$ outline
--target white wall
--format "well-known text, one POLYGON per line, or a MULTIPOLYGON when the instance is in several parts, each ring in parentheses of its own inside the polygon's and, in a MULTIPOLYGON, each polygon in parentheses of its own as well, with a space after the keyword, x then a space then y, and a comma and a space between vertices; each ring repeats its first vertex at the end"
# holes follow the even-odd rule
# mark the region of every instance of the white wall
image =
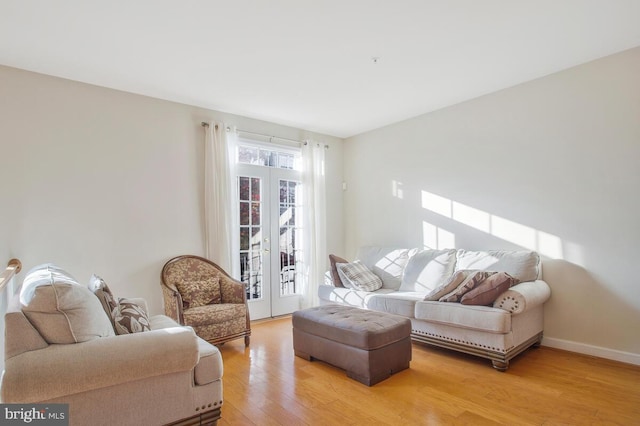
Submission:
POLYGON ((345 177, 348 187, 345 197, 345 255, 352 256, 360 245, 447 246, 469 249, 498 249, 533 248, 555 260, 544 261, 544 277, 552 288, 552 297, 545 307, 545 344, 640 364, 640 287, 635 269, 640 260, 640 77, 640 47, 615 55, 345 140, 345 177))
POLYGON ((7 262, 11 256, 20 258, 24 266, 19 278, 23 278, 24 272, 39 263, 54 262, 71 272, 80 281, 87 282, 92 272, 102 276, 117 296, 146 297, 152 313, 161 313, 163 309, 160 285, 160 270, 169 258, 182 254, 204 255, 203 225, 203 131, 200 121, 223 120, 242 129, 296 139, 312 138, 330 145, 327 155, 329 222, 328 248, 332 251, 342 252, 342 143, 340 139, 273 124, 5 67, 0 67, 0 194, 2 217, 0 228, 0 262, 7 262))

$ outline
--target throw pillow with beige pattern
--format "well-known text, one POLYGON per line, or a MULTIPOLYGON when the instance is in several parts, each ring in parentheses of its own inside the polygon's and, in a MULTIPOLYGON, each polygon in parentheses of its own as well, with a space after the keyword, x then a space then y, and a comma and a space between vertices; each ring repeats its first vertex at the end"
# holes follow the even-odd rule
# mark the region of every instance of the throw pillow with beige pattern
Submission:
POLYGON ((519 281, 507 273, 505 272, 499 272, 490 276, 481 283, 471 290, 463 295, 459 302, 465 305, 490 305, 504 292, 514 285, 518 284, 519 281))
POLYGON ((438 299, 441 302, 459 302, 463 295, 475 288, 488 278, 497 272, 481 271, 468 271, 466 278, 454 289, 445 295, 438 299))
POLYGON ((362 263, 357 260, 352 263, 337 263, 336 266, 342 283, 345 287, 363 291, 374 291, 380 289, 382 286, 382 280, 370 270, 362 263))

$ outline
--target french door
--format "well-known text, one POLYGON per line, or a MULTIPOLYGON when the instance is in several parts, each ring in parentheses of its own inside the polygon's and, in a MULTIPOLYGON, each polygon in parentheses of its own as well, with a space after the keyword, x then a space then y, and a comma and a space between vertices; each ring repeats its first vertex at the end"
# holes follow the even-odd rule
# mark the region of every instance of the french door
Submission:
POLYGON ((251 319, 267 318, 287 314, 299 309, 301 296, 300 272, 297 263, 301 258, 302 244, 301 195, 300 171, 274 168, 239 163, 237 179, 239 211, 239 262, 240 278, 245 287, 251 319))

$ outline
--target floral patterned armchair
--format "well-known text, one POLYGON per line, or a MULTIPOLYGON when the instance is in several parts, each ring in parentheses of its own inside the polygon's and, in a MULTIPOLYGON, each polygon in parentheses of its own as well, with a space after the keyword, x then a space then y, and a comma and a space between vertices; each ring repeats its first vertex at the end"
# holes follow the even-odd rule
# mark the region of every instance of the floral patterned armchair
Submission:
POLYGON ((245 347, 249 345, 251 332, 249 312, 247 305, 244 284, 231 278, 224 270, 214 263, 204 258, 191 255, 183 255, 171 259, 164 265, 161 275, 161 285, 163 291, 165 314, 182 324, 193 327, 197 335, 214 345, 221 344, 227 341, 243 337, 245 341, 245 347))

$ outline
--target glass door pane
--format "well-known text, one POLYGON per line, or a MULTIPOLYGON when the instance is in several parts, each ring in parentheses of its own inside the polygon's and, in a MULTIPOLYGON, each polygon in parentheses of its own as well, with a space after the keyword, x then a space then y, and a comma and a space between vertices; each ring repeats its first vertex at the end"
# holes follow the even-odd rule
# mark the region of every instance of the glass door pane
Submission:
POLYGON ((240 263, 241 280, 245 285, 247 300, 261 299, 263 295, 264 276, 263 265, 263 230, 262 226, 263 208, 262 179, 258 177, 240 176, 238 180, 239 208, 240 263))
POLYGON ((280 296, 293 295, 300 292, 296 285, 296 259, 299 259, 298 255, 300 250, 297 243, 297 234, 301 231, 299 213, 301 210, 299 203, 300 197, 299 198, 300 182, 281 179, 279 182, 279 245, 280 263, 279 292, 280 296))

